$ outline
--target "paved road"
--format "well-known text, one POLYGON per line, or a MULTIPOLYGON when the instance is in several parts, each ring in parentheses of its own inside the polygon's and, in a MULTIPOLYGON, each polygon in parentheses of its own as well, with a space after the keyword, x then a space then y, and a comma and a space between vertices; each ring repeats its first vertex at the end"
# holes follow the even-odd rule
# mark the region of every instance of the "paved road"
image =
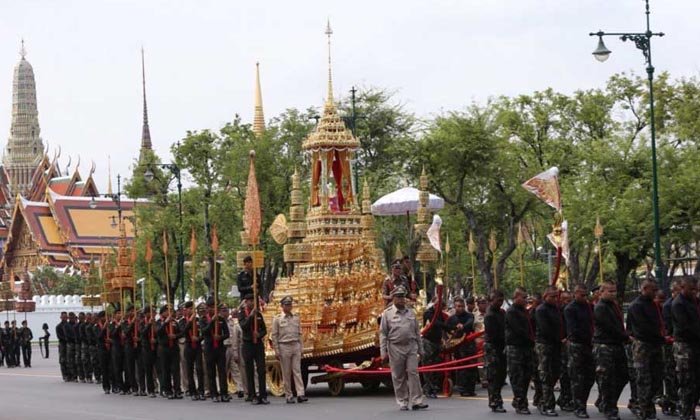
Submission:
MULTIPOLYGON (((330 397, 324 384, 310 386, 308 393, 311 402, 303 405, 286 405, 283 398, 271 398, 270 406, 252 406, 237 399, 227 404, 178 400, 155 399, 129 396, 105 395, 97 384, 62 383, 57 363, 57 352, 55 348, 51 349, 51 359, 42 359, 36 347, 32 368, 0 368, 0 419, 15 420, 35 419, 50 420, 101 420, 114 419, 135 420, 158 419, 194 419, 198 420, 242 417, 248 419, 352 420, 409 418, 422 419, 462 419, 472 416, 491 420, 517 418, 507 402, 509 413, 502 415, 492 414, 487 407, 485 390, 479 389, 477 398, 452 397, 426 401, 430 404, 430 410, 419 412, 399 412, 391 392, 383 388, 373 394, 366 393, 359 386, 348 385, 341 397, 330 397)), ((628 410, 622 409, 622 418, 626 420, 635 418, 628 410)), ((602 418, 592 406, 589 410, 593 419, 602 418)), ((570 413, 562 413, 562 418, 575 419, 570 413)), ((509 389, 504 389, 504 398, 510 398, 509 389)), ((621 400, 626 405, 627 397, 626 393, 621 400)))

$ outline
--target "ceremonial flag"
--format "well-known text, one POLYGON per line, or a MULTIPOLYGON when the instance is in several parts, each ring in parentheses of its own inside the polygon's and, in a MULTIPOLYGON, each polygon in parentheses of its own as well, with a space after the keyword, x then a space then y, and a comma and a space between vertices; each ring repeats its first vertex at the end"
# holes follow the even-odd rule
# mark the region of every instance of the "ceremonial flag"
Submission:
POLYGON ((211 238, 211 246, 212 250, 215 254, 218 253, 219 247, 219 241, 218 237, 217 228, 215 224, 212 229, 211 238))
POLYGON ((433 220, 431 225, 427 231, 426 234, 432 247, 436 249, 437 251, 441 252, 440 233, 440 229, 442 224, 442 220, 439 215, 434 215, 433 220))
POLYGON ((145 260, 150 263, 152 261, 153 255, 152 247, 150 239, 147 239, 146 244, 145 256, 145 260))
POLYGON ((190 253, 190 255, 193 256, 196 254, 197 246, 197 242, 196 237, 195 230, 193 227, 191 230, 190 253))
POLYGON ((248 237, 250 245, 254 245, 258 244, 261 227, 261 215, 260 202, 256 177, 255 170, 255 152, 251 150, 249 155, 250 159, 249 171, 247 185, 246 196, 244 206, 244 229, 248 237))
POLYGON ((524 188, 555 209, 561 212, 562 208, 560 191, 558 181, 558 177, 559 171, 557 167, 553 167, 539 174, 522 184, 523 188, 524 188))

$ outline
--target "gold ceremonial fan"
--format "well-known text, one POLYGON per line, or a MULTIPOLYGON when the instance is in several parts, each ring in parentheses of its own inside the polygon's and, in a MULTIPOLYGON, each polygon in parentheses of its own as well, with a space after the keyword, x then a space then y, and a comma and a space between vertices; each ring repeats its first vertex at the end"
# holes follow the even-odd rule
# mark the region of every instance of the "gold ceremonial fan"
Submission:
POLYGON ((269 229, 270 234, 276 243, 281 245, 287 242, 287 238, 288 233, 287 222, 286 218, 284 214, 278 214, 274 220, 269 229))

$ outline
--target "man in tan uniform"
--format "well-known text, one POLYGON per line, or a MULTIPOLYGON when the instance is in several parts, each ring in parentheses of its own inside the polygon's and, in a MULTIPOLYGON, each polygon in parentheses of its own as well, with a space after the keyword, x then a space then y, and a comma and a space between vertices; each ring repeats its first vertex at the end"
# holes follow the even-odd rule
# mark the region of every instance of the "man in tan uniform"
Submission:
POLYGON ((276 354, 281 364, 286 401, 289 404, 295 402, 292 389, 292 378, 296 391, 297 397, 296 401, 300 403, 306 402, 305 392, 301 374, 302 338, 300 317, 292 313, 293 300, 291 296, 286 296, 281 300, 282 312, 274 318, 272 326, 271 341, 276 354))
POLYGON ((417 369, 420 358, 423 354, 423 349, 418 322, 414 310, 405 306, 407 291, 403 286, 397 286, 392 291, 391 296, 394 303, 384 311, 381 318, 380 337, 381 356, 383 361, 389 360, 396 399, 402 411, 408 410, 410 401, 412 411, 428 408, 428 405, 423 403, 423 394, 417 369))

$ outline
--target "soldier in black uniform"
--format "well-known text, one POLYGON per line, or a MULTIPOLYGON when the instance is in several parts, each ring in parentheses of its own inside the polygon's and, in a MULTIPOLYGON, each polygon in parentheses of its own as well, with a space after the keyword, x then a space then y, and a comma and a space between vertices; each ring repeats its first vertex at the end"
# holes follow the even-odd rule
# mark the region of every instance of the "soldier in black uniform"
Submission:
POLYGON ((546 289, 544 296, 544 302, 539 305, 535 311, 536 322, 537 326, 535 347, 536 349, 538 365, 537 369, 542 387, 542 397, 538 409, 541 415, 553 417, 558 415, 555 410, 555 404, 554 387, 559 379, 561 370, 561 352, 562 328, 561 321, 562 317, 558 303, 559 290, 555 287, 551 286, 546 289))
POLYGON ((661 310, 654 300, 658 288, 655 282, 651 280, 646 280, 642 283, 640 296, 633 301, 628 310, 627 319, 628 330, 633 338, 633 360, 637 381, 639 417, 643 419, 655 419, 656 415, 654 398, 660 395, 663 382, 663 352, 662 347, 665 341, 665 330, 661 310))
POLYGON ((534 372, 534 354, 533 350, 535 337, 529 313, 526 307, 527 291, 523 288, 519 287, 514 291, 513 304, 505 314, 505 334, 508 370, 514 396, 512 404, 518 414, 529 415, 527 392, 534 372))
POLYGON ((64 328, 66 337, 67 347, 66 356, 68 371, 69 382, 77 382, 78 380, 77 367, 75 366, 76 344, 76 317, 73 312, 69 312, 68 317, 68 321, 64 328))
POLYGON ((697 297, 697 286, 695 280, 691 278, 686 278, 682 281, 681 292, 674 300, 672 306, 674 333, 674 353, 679 390, 680 410, 680 420, 686 420, 695 419, 695 411, 699 395, 700 367, 700 308, 697 297))
POLYGON ((123 341, 124 363, 123 367, 124 371, 124 389, 127 394, 138 393, 138 387, 135 373, 136 365, 136 361, 138 354, 138 337, 136 312, 133 304, 128 304, 126 310, 125 315, 122 321, 121 326, 123 337, 123 341))
POLYGON ((11 346, 14 356, 14 366, 19 368, 20 364, 20 357, 21 353, 20 346, 20 331, 16 324, 16 320, 11 320, 11 346))
MULTIPOLYGON (((244 269, 240 271, 237 277, 237 286, 240 296, 243 297, 249 294, 253 294, 253 285, 254 281, 253 276, 253 258, 249 255, 244 258, 244 269)), ((257 283, 257 296, 261 298, 261 283, 259 280, 257 283)))
POLYGON ((488 388, 488 396, 489 406, 493 412, 500 413, 505 413, 506 411, 503 406, 503 401, 501 395, 501 391, 505 381, 507 363, 505 349, 505 313, 502 308, 504 300, 504 294, 499 290, 493 290, 490 295, 490 303, 484 318, 484 358, 488 388))
POLYGON ((596 373, 599 384, 601 396, 600 408, 608 420, 619 420, 619 412, 617 404, 622 391, 628 381, 628 372, 626 355, 624 346, 630 341, 624 325, 622 311, 616 300, 617 290, 615 283, 605 282, 601 287, 601 294, 599 302, 594 307, 594 319, 595 329, 593 341, 596 360, 596 373))
MULTIPOLYGON (((542 385, 539 374, 537 373, 538 361, 538 356, 533 346, 533 358, 534 364, 532 382, 534 388, 533 403, 534 406, 539 407, 542 401, 542 385)), ((535 314, 535 312, 542 302, 542 294, 535 292, 529 297, 527 307, 533 332, 536 338, 537 328, 537 324, 535 314)))
POLYGON ((567 337, 568 337, 567 326, 564 316, 564 309, 572 300, 572 296, 570 292, 561 290, 559 298, 559 308, 561 316, 562 332, 561 357, 561 373, 559 381, 560 385, 560 393, 557 402, 562 411, 569 412, 574 411, 573 400, 571 385, 571 381, 568 369, 568 360, 567 337))
POLYGON ((92 323, 92 313, 86 313, 79 329, 81 337, 81 363, 86 383, 93 383, 93 367, 91 361, 91 356, 90 349, 91 343, 90 334, 90 330, 92 323))
MULTIPOLYGON (((465 309, 465 300, 458 296, 454 301, 455 314, 448 318, 446 329, 451 332, 453 338, 461 338, 474 332, 474 315, 465 309)), ((469 369, 461 369, 456 372, 456 387, 459 391, 461 396, 476 396, 475 387, 477 376, 477 370, 473 368, 469 369)), ((454 352, 455 359, 461 359, 476 354, 476 343, 473 341, 463 342, 457 346, 454 352)))
MULTIPOLYGON (((424 352, 424 356, 421 361, 423 365, 429 365, 442 362, 440 355, 446 315, 443 311, 445 305, 442 303, 443 308, 440 308, 439 313, 435 315, 437 302, 437 298, 433 298, 433 305, 424 312, 423 317, 424 326, 431 322, 431 325, 422 337, 424 352)), ((437 394, 441 388, 441 382, 442 374, 438 372, 423 373, 423 391, 427 398, 437 398, 437 394)))
POLYGON ((11 331, 9 321, 5 321, 4 327, 0 332, 0 345, 2 346, 5 363, 8 368, 14 367, 14 354, 11 347, 11 331))
POLYGON ((70 379, 70 376, 67 361, 67 344, 66 331, 67 319, 68 317, 67 312, 63 311, 60 315, 60 323, 56 325, 55 329, 57 338, 59 342, 59 363, 62 376, 63 380, 67 383, 70 379))
POLYGON ((157 347, 155 314, 151 306, 147 306, 143 308, 144 320, 143 324, 140 330, 140 358, 144 375, 139 378, 141 390, 146 390, 151 398, 155 398, 157 395, 155 391, 155 385, 153 373, 156 363, 157 347))
POLYGON ((210 392, 213 402, 229 402, 231 398, 228 392, 228 380, 226 372, 226 348, 223 341, 230 337, 227 320, 228 314, 228 309, 224 304, 219 304, 218 313, 215 314, 212 301, 207 319, 203 321, 201 330, 204 341, 210 392), (217 373, 218 375, 218 389, 217 386, 217 373))
POLYGON ((22 326, 20 330, 20 343, 23 362, 25 368, 31 367, 31 341, 33 338, 33 334, 31 330, 27 325, 27 320, 22 320, 22 326))
POLYGON ((87 330, 87 334, 89 342, 89 346, 90 362, 94 377, 95 383, 102 384, 102 373, 98 347, 99 345, 98 339, 99 329, 97 326, 98 320, 97 314, 92 314, 87 330))
POLYGON ((188 393, 193 401, 205 399, 204 372, 203 367, 201 339, 202 325, 199 324, 204 321, 198 317, 192 301, 189 301, 184 304, 184 317, 185 325, 183 326, 184 330, 185 343, 184 354, 186 361, 188 393))
POLYGON ((159 310, 160 316, 157 327, 158 351, 158 362, 160 366, 160 380, 161 394, 169 399, 182 399, 181 385, 179 363, 179 348, 177 344, 177 340, 180 335, 180 329, 176 321, 171 315, 171 311, 168 305, 165 305, 159 310))
POLYGON ((578 284, 574 292, 574 301, 565 307, 564 314, 567 327, 568 367, 573 397, 574 415, 579 418, 589 418, 586 408, 586 404, 595 379, 595 362, 593 358, 592 342, 594 329, 593 309, 587 298, 588 293, 584 285, 578 284))
POLYGON ((113 313, 111 321, 108 328, 110 341, 110 360, 112 393, 120 393, 126 396, 126 391, 124 382, 123 367, 123 356, 124 338, 122 335, 122 313, 119 304, 114 304, 115 309, 113 313))
POLYGON ((85 383, 86 379, 83 362, 82 350, 83 344, 83 336, 85 321, 85 312, 79 312, 76 324, 74 325, 75 337, 74 364, 76 375, 80 382, 85 383))
POLYGON ((248 392, 248 398, 251 398, 252 404, 263 405, 268 404, 266 385, 265 352, 264 340, 267 333, 266 326, 262 315, 257 308, 254 307, 252 294, 244 295, 244 307, 239 313, 239 323, 242 333, 242 356, 245 361, 245 372, 247 380, 248 392), (254 371, 257 371, 259 391, 256 395, 254 375, 254 371), (257 329, 253 328, 257 325, 257 329))
POLYGON ((110 394, 112 389, 111 372, 111 341, 109 326, 105 318, 105 311, 100 311, 97 315, 97 319, 95 327, 97 347, 102 381, 102 387, 105 394, 110 394))
POLYGON ((662 410, 663 414, 671 416, 678 416, 678 411, 679 403, 675 361, 673 353, 673 339, 674 333, 672 309, 673 300, 677 297, 681 289, 680 281, 674 280, 671 285, 671 296, 662 304, 662 313, 667 335, 663 347, 664 375, 664 387, 665 391, 662 400, 662 410))

